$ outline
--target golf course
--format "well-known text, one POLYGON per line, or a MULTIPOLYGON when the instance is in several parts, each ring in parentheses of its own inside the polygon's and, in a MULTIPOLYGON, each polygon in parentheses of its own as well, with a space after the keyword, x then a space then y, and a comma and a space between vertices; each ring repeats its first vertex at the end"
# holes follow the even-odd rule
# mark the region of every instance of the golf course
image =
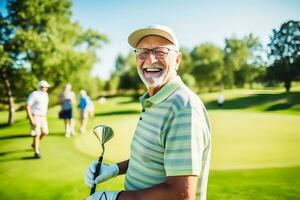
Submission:
MULTIPOLYGON (((300 199, 300 86, 292 88, 291 92, 287 93, 282 89, 241 90, 237 89, 224 91, 225 103, 222 108, 218 108, 216 104, 217 93, 206 93, 200 95, 208 110, 212 128, 212 155, 211 168, 208 189, 208 200, 293 200, 300 199)), ((29 127, 25 111, 21 110, 16 112, 16 124, 6 127, 7 111, 0 111, 0 199, 7 200, 82 200, 87 198, 90 189, 84 184, 84 174, 87 167, 93 160, 97 160, 101 150, 101 145, 92 132, 93 127, 99 124, 105 124, 112 127, 114 131, 114 136, 105 146, 104 161, 110 163, 128 159, 130 151, 130 142, 134 132, 141 108, 137 98, 126 96, 114 96, 106 99, 106 103, 94 101, 95 109, 95 115, 89 122, 87 132, 82 134, 77 133, 74 137, 66 138, 64 134, 63 121, 58 119, 59 106, 50 107, 48 112, 49 136, 43 139, 41 145, 41 159, 34 159, 31 145, 32 139, 29 134, 29 127)), ((101 189, 118 191, 123 189, 124 176, 120 176, 97 186, 97 190, 101 189)), ((78 131, 78 110, 75 109, 76 126, 78 131)))

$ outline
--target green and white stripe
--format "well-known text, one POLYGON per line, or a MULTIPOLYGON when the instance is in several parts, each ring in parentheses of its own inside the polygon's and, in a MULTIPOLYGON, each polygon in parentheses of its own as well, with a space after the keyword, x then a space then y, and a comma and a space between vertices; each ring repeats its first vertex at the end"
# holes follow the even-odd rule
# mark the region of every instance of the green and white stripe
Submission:
POLYGON ((126 174, 125 185, 125 190, 137 190, 151 187, 165 181, 167 176, 192 175, 197 175, 199 178, 198 182, 197 199, 206 199, 206 192, 210 160, 210 127, 206 111, 203 104, 197 95, 187 88, 179 78, 174 81, 169 83, 159 90, 159 92, 150 98, 145 94, 140 99, 143 108, 131 145, 131 152, 129 166, 126 174))

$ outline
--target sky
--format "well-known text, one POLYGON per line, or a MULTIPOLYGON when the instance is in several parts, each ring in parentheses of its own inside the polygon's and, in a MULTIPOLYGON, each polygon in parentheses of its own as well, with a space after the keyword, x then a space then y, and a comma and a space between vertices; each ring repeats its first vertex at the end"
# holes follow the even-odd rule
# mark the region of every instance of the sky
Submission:
MULTIPOLYGON (((130 33, 137 28, 152 24, 157 24, 169 26, 176 34, 181 47, 185 47, 191 50, 192 48, 205 42, 211 42, 223 48, 225 39, 234 36, 241 38, 251 33, 259 37, 262 44, 266 47, 273 29, 279 29, 281 24, 289 20, 300 20, 300 0, 73 0, 73 5, 72 9, 73 13, 72 19, 80 23, 83 28, 91 28, 99 32, 107 35, 110 39, 110 43, 104 45, 102 49, 97 52, 100 62, 96 63, 91 74, 107 80, 111 72, 113 72, 116 58, 119 53, 126 54, 133 49, 127 44, 127 38, 130 33)), ((0 0, 0 11, 5 7, 5 0, 0 0)))

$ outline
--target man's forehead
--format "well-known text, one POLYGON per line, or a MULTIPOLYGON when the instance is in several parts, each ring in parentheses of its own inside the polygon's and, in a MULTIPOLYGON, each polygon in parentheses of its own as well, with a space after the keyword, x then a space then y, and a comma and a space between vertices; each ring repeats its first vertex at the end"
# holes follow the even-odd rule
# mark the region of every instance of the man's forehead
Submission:
POLYGON ((136 47, 139 48, 146 48, 160 46, 175 46, 174 44, 165 38, 160 36, 154 35, 150 35, 146 36, 139 41, 136 47))

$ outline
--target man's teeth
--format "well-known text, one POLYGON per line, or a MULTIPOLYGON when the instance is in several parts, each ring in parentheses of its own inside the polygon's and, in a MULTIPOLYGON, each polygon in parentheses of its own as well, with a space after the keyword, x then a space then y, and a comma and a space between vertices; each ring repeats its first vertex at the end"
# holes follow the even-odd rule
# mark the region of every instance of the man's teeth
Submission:
POLYGON ((158 68, 157 68, 148 68, 144 70, 147 72, 158 72, 162 70, 158 68))

